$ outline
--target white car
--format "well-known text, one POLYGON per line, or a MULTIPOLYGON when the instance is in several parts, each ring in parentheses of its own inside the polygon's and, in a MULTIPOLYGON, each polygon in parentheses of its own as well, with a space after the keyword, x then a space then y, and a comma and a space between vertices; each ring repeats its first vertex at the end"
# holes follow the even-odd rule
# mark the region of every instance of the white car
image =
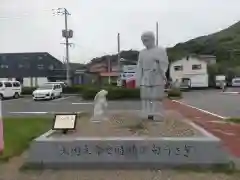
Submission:
POLYGON ((62 95, 62 88, 60 84, 47 84, 43 85, 38 88, 34 91, 32 95, 33 95, 33 100, 49 100, 54 99, 58 97, 61 97, 62 95))
POLYGON ((11 98, 19 98, 21 94, 22 90, 21 83, 18 81, 0 81, 0 99, 11 98))
POLYGON ((233 78, 232 81, 232 86, 235 87, 240 87, 240 78, 236 77, 238 78, 233 78))

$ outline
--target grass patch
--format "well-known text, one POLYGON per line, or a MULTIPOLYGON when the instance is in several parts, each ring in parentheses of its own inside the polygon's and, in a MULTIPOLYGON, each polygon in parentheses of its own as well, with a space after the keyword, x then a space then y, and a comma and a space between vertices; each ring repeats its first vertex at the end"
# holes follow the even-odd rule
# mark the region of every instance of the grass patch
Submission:
POLYGON ((52 118, 34 117, 18 117, 16 118, 4 118, 3 122, 4 130, 4 139, 5 147, 3 152, 4 153, 0 155, 0 161, 6 161, 10 159, 10 158, 21 154, 28 147, 32 140, 48 130, 51 129, 52 122, 52 118))
POLYGON ((240 124, 240 118, 229 118, 225 120, 228 122, 240 124))

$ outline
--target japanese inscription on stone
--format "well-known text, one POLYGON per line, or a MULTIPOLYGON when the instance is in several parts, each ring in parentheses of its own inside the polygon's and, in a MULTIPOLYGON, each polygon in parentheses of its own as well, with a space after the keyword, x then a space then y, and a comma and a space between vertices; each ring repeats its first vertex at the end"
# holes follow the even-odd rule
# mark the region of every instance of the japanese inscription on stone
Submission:
POLYGON ((194 147, 190 145, 186 145, 179 147, 169 147, 168 145, 164 145, 160 146, 155 144, 152 144, 152 146, 138 146, 138 147, 134 144, 130 145, 126 145, 106 146, 96 145, 90 148, 90 146, 86 144, 82 146, 68 147, 69 148, 62 146, 59 147, 60 151, 60 155, 65 156, 76 156, 74 157, 81 156, 90 156, 95 155, 100 156, 104 155, 115 156, 123 156, 131 158, 135 158, 140 155, 143 155, 151 153, 159 157, 160 156, 178 156, 189 157, 194 150, 194 147))

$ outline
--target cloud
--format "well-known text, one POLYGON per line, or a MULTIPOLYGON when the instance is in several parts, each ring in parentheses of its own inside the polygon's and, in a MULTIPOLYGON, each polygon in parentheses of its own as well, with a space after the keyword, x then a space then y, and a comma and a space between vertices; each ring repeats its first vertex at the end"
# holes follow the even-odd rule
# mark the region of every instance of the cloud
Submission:
POLYGON ((35 0, 2 0, 0 10, 0 52, 20 52, 45 51, 49 52, 61 60, 64 55, 64 45, 60 44, 65 41, 61 36, 61 31, 64 27, 64 17, 60 16, 53 16, 51 8, 66 7, 72 15, 69 18, 69 28, 74 29, 74 38, 70 41, 75 43, 75 47, 70 48, 70 60, 76 62, 82 62, 87 61, 96 56, 117 52, 117 32, 121 33, 121 49, 141 49, 142 45, 140 38, 141 33, 146 30, 151 30, 155 31, 155 22, 159 21, 159 43, 164 46, 172 46, 177 43, 199 36, 204 35, 218 31, 238 21, 240 17, 240 13, 239 9, 240 4, 240 0, 183 0, 179 1, 175 0, 103 0, 99 1, 95 0, 71 0, 67 1, 61 0, 43 0, 39 1, 35 0))

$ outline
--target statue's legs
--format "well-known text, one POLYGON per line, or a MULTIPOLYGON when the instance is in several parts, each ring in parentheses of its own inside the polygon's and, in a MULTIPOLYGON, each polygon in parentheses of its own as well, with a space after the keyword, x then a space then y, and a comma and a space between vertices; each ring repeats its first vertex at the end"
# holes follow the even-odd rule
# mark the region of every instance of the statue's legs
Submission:
POLYGON ((155 117, 152 119, 157 120, 162 120, 164 116, 164 110, 162 101, 164 97, 164 86, 155 86, 151 88, 151 100, 150 113, 148 113, 155 117))
POLYGON ((140 90, 141 102, 142 108, 141 106, 142 118, 146 119, 144 118, 148 118, 148 116, 150 112, 151 105, 149 99, 149 87, 145 86, 141 86, 140 90))

